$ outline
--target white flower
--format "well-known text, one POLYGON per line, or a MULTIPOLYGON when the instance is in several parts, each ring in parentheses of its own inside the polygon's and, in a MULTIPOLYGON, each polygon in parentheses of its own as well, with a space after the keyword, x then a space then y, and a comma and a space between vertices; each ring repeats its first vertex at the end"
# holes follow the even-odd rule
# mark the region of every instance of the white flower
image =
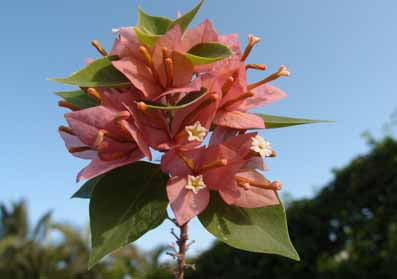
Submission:
POLYGON ((259 153, 262 158, 263 156, 263 158, 271 156, 272 152, 273 152, 272 149, 270 142, 266 141, 264 138, 258 135, 255 135, 257 136, 251 138, 252 141, 250 149, 255 152, 259 153))
POLYGON ((206 188, 206 186, 203 180, 203 176, 202 175, 196 176, 188 175, 188 181, 185 187, 186 189, 191 190, 192 190, 194 194, 196 194, 202 189, 206 188))
POLYGON ((191 141, 198 141, 202 142, 204 139, 208 131, 205 127, 204 128, 198 120, 194 125, 188 126, 185 127, 185 129, 188 134, 188 140, 191 141))

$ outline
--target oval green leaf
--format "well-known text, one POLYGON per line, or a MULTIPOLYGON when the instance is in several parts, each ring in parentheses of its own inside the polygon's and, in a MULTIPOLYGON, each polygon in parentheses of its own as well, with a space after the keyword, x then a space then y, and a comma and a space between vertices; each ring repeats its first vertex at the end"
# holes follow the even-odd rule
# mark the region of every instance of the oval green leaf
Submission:
POLYGON ((173 22, 171 19, 164 17, 159 17, 150 15, 144 12, 142 9, 138 8, 138 20, 137 27, 143 32, 147 34, 156 35, 161 35, 166 33, 173 22))
POLYGON ((200 43, 195 46, 191 49, 184 55, 195 65, 200 65, 213 63, 224 59, 231 55, 232 53, 228 47, 222 44, 218 43, 200 43))
POLYGON ((75 90, 77 91, 59 92, 55 92, 55 94, 59 96, 65 100, 69 103, 74 105, 81 109, 84 109, 92 107, 99 105, 97 101, 92 97, 86 94, 84 91, 80 90, 75 90))
POLYGON ((177 19, 171 24, 170 29, 175 26, 178 25, 181 27, 182 34, 184 32, 193 20, 196 15, 200 9, 204 2, 204 0, 201 0, 193 9, 188 12, 177 19))
POLYGON ((152 164, 147 162, 138 162, 114 170, 104 175, 95 186, 90 201, 90 221, 91 231, 92 251, 89 262, 89 268, 91 268, 100 260, 105 256, 113 251, 126 245, 136 240, 144 234, 160 225, 167 217, 166 209, 168 204, 168 199, 165 190, 165 186, 169 177, 161 172, 159 165, 152 164))
POLYGON ((200 221, 208 231, 220 240, 232 247, 252 252, 275 254, 287 257, 294 260, 299 261, 300 259, 290 240, 288 230, 285 211, 282 205, 250 209, 227 205, 219 196, 217 193, 213 193, 208 207, 199 217, 200 221))
POLYGON ((131 85, 130 81, 112 65, 112 61, 118 60, 118 56, 108 56, 106 57, 100 58, 87 65, 82 69, 65 78, 50 78, 50 80, 61 83, 66 84, 72 85, 76 85, 80 87, 126 87, 131 85))
POLYGON ((292 126, 308 124, 323 123, 332 123, 335 121, 321 120, 304 119, 279 116, 263 114, 256 114, 259 116, 263 118, 264 120, 266 129, 278 128, 282 128, 292 126))

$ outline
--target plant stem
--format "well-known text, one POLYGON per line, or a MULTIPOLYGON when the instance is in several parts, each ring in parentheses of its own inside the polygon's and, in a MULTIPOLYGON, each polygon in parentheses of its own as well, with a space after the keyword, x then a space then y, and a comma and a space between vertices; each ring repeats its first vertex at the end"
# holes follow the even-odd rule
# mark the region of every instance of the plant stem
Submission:
POLYGON ((188 231, 188 223, 183 224, 185 225, 179 226, 180 232, 179 238, 176 242, 178 246, 177 267, 175 275, 175 279, 183 279, 184 277, 184 273, 186 266, 186 253, 187 249, 188 231))

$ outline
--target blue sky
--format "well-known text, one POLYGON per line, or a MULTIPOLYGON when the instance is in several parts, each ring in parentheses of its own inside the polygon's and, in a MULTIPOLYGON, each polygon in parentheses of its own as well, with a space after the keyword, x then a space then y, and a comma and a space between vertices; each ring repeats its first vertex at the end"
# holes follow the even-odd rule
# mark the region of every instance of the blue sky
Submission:
MULTIPOLYGON (((261 37, 264 41, 256 47, 249 61, 268 64, 269 71, 273 71, 281 64, 286 64, 292 73, 291 78, 279 80, 275 83, 289 94, 289 98, 259 110, 265 113, 300 117, 336 120, 336 124, 324 124, 266 131, 262 134, 271 141, 279 156, 269 161, 270 170, 267 176, 284 182, 284 191, 296 197, 311 196, 314 190, 326 184, 332 177, 331 168, 343 166, 356 155, 368 149, 360 134, 367 129, 376 135, 381 135, 382 127, 396 107, 397 96, 395 90, 397 55, 396 48, 397 42, 395 16, 397 2, 392 0, 375 1, 263 0, 232 1, 228 0, 207 0, 194 24, 206 18, 211 19, 220 33, 238 33, 244 45, 249 32, 261 37)), ((195 5, 196 0, 142 1, 118 0, 117 5, 99 0, 61 0, 57 1, 42 0, 38 1, 5 1, 0 10, 0 31, 3 39, 0 48, 1 100, 0 119, 1 123, 0 202, 26 198, 29 202, 33 220, 49 209, 54 209, 55 218, 82 226, 88 222, 88 202, 79 200, 70 200, 69 196, 79 187, 75 183, 75 174, 87 163, 71 156, 65 149, 56 128, 63 123, 64 110, 56 106, 57 98, 52 92, 70 88, 45 80, 49 77, 68 75, 82 66, 85 58, 99 56, 89 43, 96 38, 109 50, 114 38, 111 28, 133 25, 136 21, 136 8, 139 4, 149 13, 174 17, 178 9, 185 11, 195 5)), ((140 246, 148 249, 172 237, 168 234, 171 224, 166 223, 137 242, 140 246)), ((196 251, 207 247, 213 238, 195 221, 192 226, 191 238, 197 240, 196 251)), ((251 81, 262 79, 264 73, 251 72, 251 81)))

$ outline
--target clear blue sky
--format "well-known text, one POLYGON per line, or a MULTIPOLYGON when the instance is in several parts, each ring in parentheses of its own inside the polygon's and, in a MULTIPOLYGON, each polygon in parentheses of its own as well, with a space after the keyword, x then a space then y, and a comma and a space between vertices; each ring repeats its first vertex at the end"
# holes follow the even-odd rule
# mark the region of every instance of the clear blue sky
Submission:
MULTIPOLYGON (((263 133, 273 144, 280 156, 269 162, 270 167, 269 178, 282 180, 285 186, 283 191, 298 197, 313 195, 313 187, 323 186, 332 178, 331 169, 342 166, 357 154, 365 152, 368 148, 360 136, 365 129, 379 136, 382 127, 396 107, 397 43, 395 14, 397 2, 393 0, 372 1, 366 0, 299 0, 246 0, 242 1, 208 0, 196 19, 195 24, 207 17, 213 21, 220 33, 237 32, 244 43, 249 32, 261 37, 263 41, 250 58, 251 62, 266 63, 272 71, 283 63, 293 72, 291 77, 276 83, 290 95, 286 100, 262 109, 265 113, 302 117, 337 120, 337 124, 325 124, 267 131, 263 133)), ((64 110, 56 106, 57 98, 52 92, 70 88, 47 81, 47 77, 64 76, 81 67, 85 58, 98 56, 90 44, 91 39, 99 39, 106 48, 110 48, 113 40, 112 28, 133 25, 136 21, 136 8, 139 4, 150 13, 174 17, 178 9, 185 11, 195 4, 197 0, 142 1, 122 0, 115 2, 96 0, 61 0, 57 1, 42 0, 38 1, 4 1, 0 10, 0 32, 2 37, 0 49, 1 73, 0 145, 1 149, 0 172, 0 202, 27 198, 34 219, 49 209, 54 209, 56 219, 82 225, 88 222, 88 202, 67 199, 79 187, 75 183, 75 174, 86 162, 73 157, 66 151, 57 133, 57 127, 64 123, 63 116, 64 110)), ((167 233, 172 224, 167 223, 137 242, 141 247, 149 248, 172 237, 167 233)), ((199 241, 194 248, 202 249, 208 246, 212 239, 196 222, 192 227, 192 238, 199 241)), ((251 80, 259 80, 264 73, 252 73, 251 80)))

